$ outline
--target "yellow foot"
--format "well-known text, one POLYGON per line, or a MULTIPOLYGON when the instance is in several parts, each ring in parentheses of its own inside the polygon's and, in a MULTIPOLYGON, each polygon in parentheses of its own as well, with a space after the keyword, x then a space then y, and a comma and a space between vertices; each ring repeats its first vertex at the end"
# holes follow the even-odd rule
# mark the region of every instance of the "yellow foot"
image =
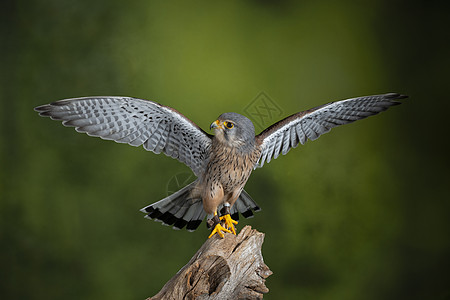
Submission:
POLYGON ((227 233, 232 233, 231 231, 227 229, 220 225, 222 224, 218 223, 215 227, 212 232, 209 236, 208 238, 210 238, 215 234, 217 233, 221 238, 224 238, 224 234, 220 231, 229 232, 227 233))
POLYGON ((221 217, 220 216, 220 220, 224 221, 226 223, 224 224, 227 229, 231 230, 231 231, 235 236, 236 234, 236 230, 235 232, 234 224, 238 224, 238 221, 233 220, 230 215, 231 214, 227 214, 221 217))

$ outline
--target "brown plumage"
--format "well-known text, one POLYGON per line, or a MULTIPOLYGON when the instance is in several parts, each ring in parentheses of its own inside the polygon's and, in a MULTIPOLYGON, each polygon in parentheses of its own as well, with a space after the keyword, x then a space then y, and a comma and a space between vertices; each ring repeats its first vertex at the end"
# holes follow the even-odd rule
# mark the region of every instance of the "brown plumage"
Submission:
POLYGON ((205 212, 212 215, 220 204, 227 203, 233 206, 244 187, 260 155, 260 149, 256 146, 248 152, 241 152, 224 142, 220 135, 213 138, 211 152, 211 156, 206 169, 206 172, 197 186, 197 190, 201 190, 201 196, 203 200, 203 205, 205 212))

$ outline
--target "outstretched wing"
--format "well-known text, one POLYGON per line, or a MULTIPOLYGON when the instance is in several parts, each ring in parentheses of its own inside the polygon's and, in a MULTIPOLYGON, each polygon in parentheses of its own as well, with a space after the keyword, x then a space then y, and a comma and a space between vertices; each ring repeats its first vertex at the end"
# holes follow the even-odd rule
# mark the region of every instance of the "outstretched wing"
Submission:
POLYGON ((211 144, 211 137, 194 123, 174 109, 150 101, 126 97, 88 97, 62 100, 34 108, 42 116, 46 116, 56 120, 62 120, 65 126, 75 127, 78 132, 82 132, 108 140, 113 140, 119 143, 127 143, 133 146, 142 146, 147 150, 158 154, 162 152, 184 163, 191 168, 195 175, 199 175, 206 166, 211 144))
POLYGON ((276 159, 281 153, 285 155, 291 148, 295 148, 299 143, 304 144, 308 139, 315 140, 321 135, 328 132, 333 128, 337 126, 346 124, 374 115, 386 110, 391 106, 401 104, 395 100, 407 98, 407 96, 393 93, 360 97, 329 103, 312 109, 294 114, 272 125, 256 136, 256 142, 261 148, 261 155, 255 167, 262 167, 266 161, 268 164, 272 159, 276 159))

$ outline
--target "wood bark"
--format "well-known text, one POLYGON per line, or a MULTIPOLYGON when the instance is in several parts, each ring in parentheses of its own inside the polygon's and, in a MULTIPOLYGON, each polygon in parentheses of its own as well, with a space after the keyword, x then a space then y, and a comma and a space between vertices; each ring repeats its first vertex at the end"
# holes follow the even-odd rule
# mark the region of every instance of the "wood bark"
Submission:
POLYGON ((265 285, 265 279, 273 273, 264 262, 261 252, 261 248, 265 235, 253 229, 249 226, 245 226, 237 236, 227 233, 223 239, 216 235, 206 241, 186 265, 178 271, 176 275, 167 282, 158 294, 146 300, 187 299, 210 300, 215 299, 261 299, 269 290, 265 285))

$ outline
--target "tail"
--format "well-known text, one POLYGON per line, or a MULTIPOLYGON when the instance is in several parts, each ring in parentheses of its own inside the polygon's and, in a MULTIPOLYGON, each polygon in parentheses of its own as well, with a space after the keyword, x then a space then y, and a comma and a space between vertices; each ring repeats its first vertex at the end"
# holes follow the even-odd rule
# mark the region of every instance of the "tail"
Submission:
POLYGON ((239 197, 231 208, 231 215, 232 219, 237 220, 239 220, 239 213, 240 213, 246 218, 250 218, 254 217, 253 212, 257 212, 261 210, 261 209, 257 204, 245 190, 242 190, 242 191, 239 197))
POLYGON ((181 229, 186 226, 187 231, 195 231, 207 214, 203 210, 201 198, 197 198, 195 199, 191 198, 191 192, 198 181, 194 181, 180 190, 161 200, 141 209, 141 211, 147 214, 145 217, 149 219, 153 219, 156 221, 160 221, 166 225, 173 225, 173 229, 181 229))
MULTIPOLYGON (((203 210, 203 206, 201 198, 191 198, 191 192, 198 181, 194 181, 180 190, 161 200, 141 209, 142 212, 146 214, 146 218, 161 222, 166 225, 173 225, 173 229, 181 229, 185 227, 188 231, 192 231, 196 230, 206 216, 206 212, 203 210)), ((235 203, 231 209, 231 217, 235 220, 239 220, 239 212, 246 218, 253 217, 253 211, 256 212, 261 210, 254 200, 243 190, 235 203)), ((219 212, 222 206, 219 206, 218 210, 219 212)))

